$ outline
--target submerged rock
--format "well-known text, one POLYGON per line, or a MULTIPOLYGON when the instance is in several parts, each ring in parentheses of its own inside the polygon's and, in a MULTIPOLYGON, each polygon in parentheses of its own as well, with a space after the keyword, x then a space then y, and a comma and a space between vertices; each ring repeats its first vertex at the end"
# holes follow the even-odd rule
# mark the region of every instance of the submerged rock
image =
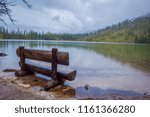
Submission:
POLYGON ((89 84, 87 84, 84 86, 87 91, 90 87, 89 84))
POLYGON ((18 70, 14 69, 4 69, 3 72, 16 72, 18 70))
POLYGON ((4 53, 0 53, 0 57, 6 56, 8 55, 4 53))
POLYGON ((146 92, 142 95, 148 95, 148 92, 146 92))

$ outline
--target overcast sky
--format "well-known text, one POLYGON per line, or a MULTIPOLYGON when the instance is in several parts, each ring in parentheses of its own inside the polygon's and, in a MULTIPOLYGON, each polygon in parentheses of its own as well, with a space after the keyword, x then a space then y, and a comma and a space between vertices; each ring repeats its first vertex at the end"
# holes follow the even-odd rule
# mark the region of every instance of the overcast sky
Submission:
MULTIPOLYGON (((15 1, 17 5, 13 7, 11 7, 12 11, 13 18, 18 21, 14 25, 5 17, 3 17, 7 23, 9 28, 13 28, 30 29, 38 31, 48 31, 54 33, 72 33, 85 32, 99 29, 112 24, 117 23, 124 20, 128 18, 129 19, 140 16, 150 13, 150 0, 27 0, 32 6, 31 10, 20 0, 7 0, 10 1, 15 1)), ((4 25, 1 22, 0 25, 4 25)))

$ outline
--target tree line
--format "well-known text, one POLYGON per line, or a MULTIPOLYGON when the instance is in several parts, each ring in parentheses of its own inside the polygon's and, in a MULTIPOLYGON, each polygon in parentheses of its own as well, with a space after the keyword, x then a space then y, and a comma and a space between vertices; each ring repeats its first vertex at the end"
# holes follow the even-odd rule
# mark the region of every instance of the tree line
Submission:
POLYGON ((31 30, 9 30, 3 27, 0 27, 0 39, 26 39, 33 40, 31 39, 37 40, 41 39, 46 40, 79 40, 79 39, 84 37, 87 34, 70 34, 66 33, 62 34, 58 34, 47 32, 48 33, 42 32, 38 32, 31 30))

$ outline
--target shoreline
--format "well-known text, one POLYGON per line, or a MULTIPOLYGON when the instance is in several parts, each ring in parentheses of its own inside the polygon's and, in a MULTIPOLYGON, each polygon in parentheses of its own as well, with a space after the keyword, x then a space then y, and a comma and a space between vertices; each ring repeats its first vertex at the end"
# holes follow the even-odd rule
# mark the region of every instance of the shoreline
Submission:
MULTIPOLYGON (((33 82, 29 84, 31 81, 32 77, 36 82, 35 76, 27 76, 22 78, 18 78, 14 76, 13 76, 9 73, 0 72, 0 100, 150 100, 150 95, 136 96, 125 96, 114 94, 109 94, 100 96, 96 98, 80 98, 76 97, 74 93, 74 89, 66 86, 59 86, 55 88, 50 89, 47 93, 47 91, 42 91, 40 86, 35 86, 37 85, 37 81, 35 84, 33 82), (31 79, 29 80, 22 81, 25 79, 31 79)), ((42 81, 39 83, 43 82, 43 80, 39 79, 37 79, 42 81)))
POLYGON ((81 44, 79 43, 88 44, 118 44, 119 46, 119 44, 134 45, 150 45, 150 44, 144 43, 136 43, 122 42, 103 42, 89 41, 81 41, 77 40, 79 41, 71 40, 48 40, 36 39, 38 40, 30 39, 32 40, 26 39, 0 39, 0 42, 5 41, 3 42, 11 41, 15 42, 15 41, 19 42, 28 41, 32 42, 30 41, 34 42, 39 41, 51 42, 60 43, 62 42, 63 44, 63 42, 68 43, 77 43, 81 44))

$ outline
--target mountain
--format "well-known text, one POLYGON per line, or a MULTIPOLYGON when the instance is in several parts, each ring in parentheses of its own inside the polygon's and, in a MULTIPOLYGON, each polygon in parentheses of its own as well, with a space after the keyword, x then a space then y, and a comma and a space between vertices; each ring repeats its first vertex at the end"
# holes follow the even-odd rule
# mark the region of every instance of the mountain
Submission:
POLYGON ((80 39, 83 41, 88 41, 105 42, 121 42, 138 43, 150 43, 150 13, 147 15, 132 19, 123 21, 124 22, 120 22, 117 24, 115 24, 111 26, 107 26, 106 28, 87 34, 84 38, 80 39))

